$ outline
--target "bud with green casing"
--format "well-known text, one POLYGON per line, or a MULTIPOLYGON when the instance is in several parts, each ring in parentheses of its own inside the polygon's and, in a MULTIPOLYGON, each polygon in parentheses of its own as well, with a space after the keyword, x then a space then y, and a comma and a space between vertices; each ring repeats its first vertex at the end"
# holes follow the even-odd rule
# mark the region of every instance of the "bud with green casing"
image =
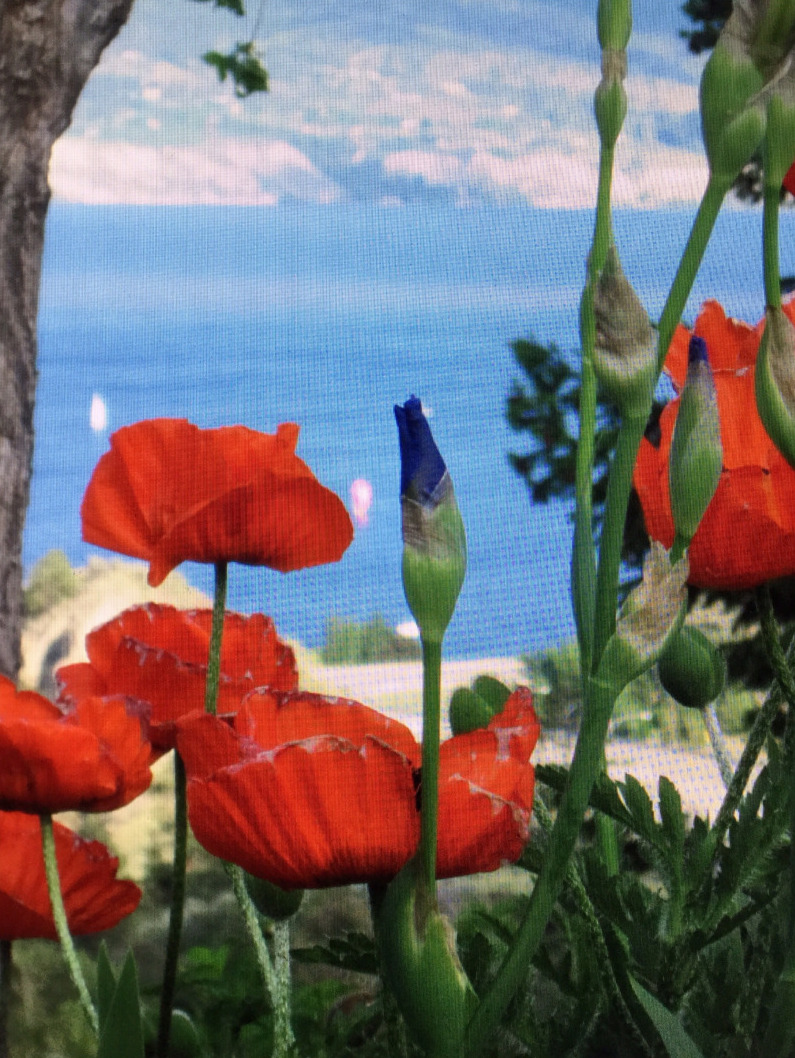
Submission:
POLYGON ((725 686, 726 676, 726 662, 718 648, 697 628, 686 626, 670 637, 658 662, 658 670, 662 686, 678 703, 686 707, 701 710, 717 699, 725 686))
POLYGON ((623 82, 626 75, 626 57, 624 51, 603 51, 602 56, 602 78, 595 92, 594 101, 594 110, 601 143, 603 147, 611 148, 615 145, 627 112, 627 97, 623 82))
POLYGON ((464 734, 479 728, 486 728, 490 720, 502 710, 511 692, 503 682, 486 674, 476 678, 471 688, 460 687, 456 689, 451 697, 449 708, 450 725, 453 735, 464 734))
POLYGON ((681 628, 686 613, 688 565, 686 556, 673 563, 662 544, 654 540, 644 561, 642 581, 628 595, 617 617, 615 630, 606 645, 598 666, 597 678, 611 688, 616 695, 634 679, 652 666, 664 651, 670 638, 681 628))
POLYGON ((647 416, 657 377, 657 339, 643 305, 623 272, 615 246, 610 244, 605 264, 594 289, 594 312, 596 328, 596 339, 594 353, 594 372, 606 395, 619 409, 623 415, 641 414, 647 416))
POLYGON ((768 307, 766 311, 766 324, 760 347, 755 370, 755 390, 758 413, 766 431, 786 460, 795 468, 795 328, 781 308, 768 307))
POLYGON ((764 171, 765 185, 778 191, 795 158, 795 66, 792 66, 781 80, 771 87, 767 104, 767 123, 764 154, 764 171))
POLYGON ((402 406, 394 407, 398 427, 401 461, 401 498, 403 549, 403 582, 406 599, 424 642, 440 644, 453 614, 466 570, 467 552, 464 526, 455 498, 450 475, 435 443, 418 398, 413 396, 402 406))
POLYGON ((669 484, 675 536, 671 559, 676 560, 689 544, 717 488, 722 468, 723 452, 720 434, 720 425, 715 386, 707 355, 706 341, 695 334, 690 340, 687 376, 681 396, 671 447, 669 466, 669 484))
POLYGON ((252 902, 259 913, 272 920, 281 921, 292 917, 299 909, 304 896, 304 889, 298 889, 286 890, 265 879, 260 878, 244 872, 245 885, 252 902))
POLYGON ((423 880, 419 861, 415 858, 410 861, 389 885, 376 915, 376 935, 387 981, 411 1033, 430 1058, 460 1058, 466 1026, 477 1005, 477 998, 458 957, 452 927, 439 911, 423 880))
POLYGON ((700 87, 700 103, 702 134, 711 174, 729 186, 761 142, 765 129, 764 107, 753 101, 764 85, 764 79, 749 50, 753 39, 753 20, 746 16, 741 6, 736 5, 721 34, 703 71, 700 87))
POLYGON ((599 44, 602 50, 611 50, 622 51, 626 48, 630 38, 632 27, 632 15, 631 0, 599 0, 597 12, 597 24, 599 44))

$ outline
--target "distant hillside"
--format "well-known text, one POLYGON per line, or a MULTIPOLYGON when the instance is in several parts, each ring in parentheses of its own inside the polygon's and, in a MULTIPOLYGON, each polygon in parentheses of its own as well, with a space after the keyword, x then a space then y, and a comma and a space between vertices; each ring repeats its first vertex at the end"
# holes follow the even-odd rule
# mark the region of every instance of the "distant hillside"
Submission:
POLYGON ((180 572, 172 572, 158 589, 147 585, 147 564, 121 559, 91 558, 85 568, 71 568, 63 552, 49 552, 32 570, 25 589, 26 619, 22 640, 22 666, 19 679, 20 685, 51 696, 55 690, 53 671, 62 665, 86 660, 84 641, 87 633, 130 606, 152 601, 188 608, 203 608, 211 605, 211 600, 202 592, 190 586, 180 572))

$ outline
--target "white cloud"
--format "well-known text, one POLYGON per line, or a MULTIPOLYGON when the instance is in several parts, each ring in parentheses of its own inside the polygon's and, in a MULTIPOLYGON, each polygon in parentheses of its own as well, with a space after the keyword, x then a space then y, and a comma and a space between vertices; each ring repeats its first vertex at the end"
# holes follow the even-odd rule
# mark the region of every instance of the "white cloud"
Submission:
POLYGON ((339 189, 321 173, 302 152, 288 143, 229 140, 212 141, 199 146, 165 147, 73 137, 64 137, 55 144, 50 167, 50 182, 55 198, 67 201, 97 204, 181 205, 185 204, 274 205, 285 195, 317 202, 330 202, 340 197, 339 189))

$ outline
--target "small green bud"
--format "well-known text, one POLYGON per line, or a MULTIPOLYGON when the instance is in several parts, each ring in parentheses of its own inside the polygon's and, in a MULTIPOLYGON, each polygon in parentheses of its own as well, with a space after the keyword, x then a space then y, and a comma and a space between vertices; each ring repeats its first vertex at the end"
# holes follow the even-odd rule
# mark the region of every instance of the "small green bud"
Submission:
POLYGON ((453 735, 465 734, 477 729, 486 727, 494 714, 485 700, 472 690, 468 688, 461 687, 456 689, 450 699, 449 712, 450 725, 453 735))
POLYGON ((758 412, 766 431, 786 460, 795 468, 795 328, 782 309, 768 307, 766 311, 766 324, 760 347, 755 370, 755 391, 758 412))
POLYGON ((602 64, 603 76, 595 92, 594 101, 594 108, 597 126, 603 147, 612 148, 617 140, 627 113, 627 97, 623 82, 626 71, 626 59, 623 52, 605 51, 602 55, 602 64))
POLYGON ((631 0, 599 0, 597 14, 598 37, 600 46, 603 50, 611 49, 621 51, 625 49, 629 41, 632 28, 632 15, 631 0))
POLYGON ((286 890, 264 879, 245 873, 245 885, 251 899, 258 912, 266 917, 277 921, 290 918, 297 912, 303 900, 304 890, 300 889, 286 890))
POLYGON ((669 555, 658 541, 653 541, 644 563, 642 581, 627 597, 617 617, 615 631, 606 644, 598 669, 597 678, 612 687, 617 694, 628 684, 654 664, 666 646, 668 639, 681 625, 686 611, 688 566, 686 556, 672 564, 669 555))
POLYGON ((702 133, 711 173, 722 180, 728 188, 761 142, 765 129, 765 114, 762 104, 753 101, 764 85, 763 78, 742 42, 726 32, 731 19, 726 26, 703 71, 700 88, 700 101, 702 133))
POLYGON ((690 340, 688 368, 685 385, 682 392, 671 447, 669 467, 669 480, 672 512, 676 536, 673 549, 674 555, 689 545, 716 490, 722 470, 723 451, 720 435, 720 425, 714 381, 707 357, 706 342, 695 334, 690 340))
POLYGON ((451 729, 454 735, 463 734, 479 728, 485 728, 491 719, 502 710, 511 692, 499 679, 483 674, 475 679, 471 689, 462 687, 455 690, 450 700, 449 713, 451 729))
POLYGON ((493 715, 500 713, 511 694, 510 689, 500 680, 490 675, 480 675, 473 680, 472 690, 489 705, 493 715))
POLYGON ((699 629, 692 627, 684 627, 670 638, 659 660, 658 671, 663 688, 680 704, 688 708, 703 709, 717 698, 723 690, 726 678, 726 663, 721 653, 699 629))
POLYGON ((594 353, 594 372, 607 397, 613 401, 624 415, 635 413, 648 414, 657 375, 657 359, 656 338, 648 316, 640 300, 623 272, 615 246, 611 244, 604 267, 594 288, 594 311, 596 327, 596 341, 594 353))
POLYGON ((441 914, 422 881, 418 861, 413 858, 389 885, 376 917, 376 933, 388 982, 410 1031, 425 1052, 435 1058, 460 1058, 466 1026, 477 1005, 477 997, 458 958, 452 926, 441 914))

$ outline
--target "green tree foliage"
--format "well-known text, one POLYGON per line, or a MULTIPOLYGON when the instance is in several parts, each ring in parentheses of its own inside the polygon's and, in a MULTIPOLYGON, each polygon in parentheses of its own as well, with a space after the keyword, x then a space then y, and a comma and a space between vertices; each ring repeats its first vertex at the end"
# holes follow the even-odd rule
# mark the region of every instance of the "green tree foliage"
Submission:
POLYGON ((33 568, 23 592, 24 611, 27 618, 37 617, 64 599, 74 596, 77 590, 75 574, 65 553, 60 550, 51 550, 45 554, 33 568))
POLYGON ((421 657, 421 648, 418 640, 401 636, 391 628, 379 613, 365 622, 350 621, 338 618, 331 618, 326 625, 325 643, 321 654, 323 662, 328 665, 362 664, 393 661, 416 660, 421 657))

